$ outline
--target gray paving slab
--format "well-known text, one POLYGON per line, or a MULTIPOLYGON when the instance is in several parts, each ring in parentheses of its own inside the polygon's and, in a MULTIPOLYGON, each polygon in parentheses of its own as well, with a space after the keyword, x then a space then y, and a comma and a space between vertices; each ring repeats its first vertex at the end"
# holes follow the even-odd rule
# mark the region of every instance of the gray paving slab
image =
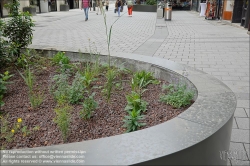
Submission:
POLYGON ((242 143, 250 143, 249 136, 249 130, 237 129, 232 129, 231 141, 233 142, 242 143))
POLYGON ((234 165, 237 166, 249 166, 250 165, 250 161, 234 160, 231 160, 231 164, 234 166, 234 165))
POLYGON ((228 153, 227 154, 229 159, 232 160, 248 160, 247 151, 246 153, 245 148, 243 144, 244 143, 235 143, 231 142, 230 144, 230 148, 228 153))
POLYGON ((235 118, 239 129, 244 129, 249 130, 250 126, 248 125, 250 125, 249 121, 250 123, 250 119, 248 118, 244 118, 240 117, 242 118, 235 118))
MULTIPOLYGON (((156 13, 148 12, 133 12, 133 17, 128 17, 126 6, 122 16, 118 18, 113 11, 115 5, 111 4, 107 13, 107 24, 108 28, 116 21, 113 26, 110 47, 112 52, 136 53, 147 56, 161 57, 199 69, 211 75, 224 82, 237 96, 237 108, 235 115, 238 127, 246 128, 245 113, 249 118, 249 35, 247 35, 246 30, 232 26, 216 21, 206 20, 198 16, 197 12, 183 11, 173 11, 172 21, 165 22, 164 19, 157 19, 156 13)), ((107 43, 106 39, 104 21, 102 15, 96 15, 94 11, 89 11, 89 21, 84 22, 84 16, 83 11, 76 9, 68 12, 54 12, 42 14, 33 17, 36 25, 34 33, 33 44, 29 47, 36 48, 52 48, 60 50, 67 50, 76 51, 81 50, 87 52, 94 49, 102 54, 107 54, 107 43)), ((249 143, 249 128, 247 129, 232 129, 231 142, 242 143, 249 143)), ((244 165, 247 161, 231 160, 232 165, 244 165)), ((236 146, 241 144, 234 144, 236 146)))
POLYGON ((244 144, 244 146, 246 150, 248 157, 249 160, 250 158, 250 144, 244 144))
POLYGON ((246 112, 244 108, 236 108, 236 110, 234 116, 237 117, 241 117, 246 118, 247 116, 246 112))

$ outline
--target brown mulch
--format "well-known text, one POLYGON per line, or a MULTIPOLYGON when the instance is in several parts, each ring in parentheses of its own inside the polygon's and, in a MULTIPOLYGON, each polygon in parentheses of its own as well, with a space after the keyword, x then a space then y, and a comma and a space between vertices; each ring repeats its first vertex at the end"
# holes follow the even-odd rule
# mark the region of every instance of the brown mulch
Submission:
MULTIPOLYGON (((92 92, 96 92, 95 99, 98 103, 98 107, 94 112, 90 120, 84 120, 79 117, 79 112, 82 108, 82 104, 78 104, 72 105, 70 131, 67 142, 63 141, 61 132, 53 120, 56 116, 54 109, 57 104, 50 92, 49 87, 51 84, 51 79, 56 73, 56 67, 49 67, 45 70, 41 70, 43 71, 36 75, 36 87, 39 87, 46 97, 41 105, 36 109, 31 108, 27 92, 28 90, 26 85, 16 69, 9 69, 10 73, 15 75, 9 80, 13 82, 7 86, 8 90, 3 99, 5 104, 1 109, 2 116, 6 116, 8 113, 8 120, 9 124, 14 124, 17 120, 17 118, 22 118, 22 126, 26 126, 30 130, 37 125, 41 128, 36 131, 32 131, 31 135, 23 136, 20 131, 16 133, 12 142, 8 143, 5 149, 17 149, 29 147, 29 148, 36 147, 45 146, 89 140, 122 134, 127 130, 123 127, 124 121, 123 123, 124 116, 128 114, 124 109, 127 103, 126 100, 126 95, 131 92, 130 81, 124 81, 122 90, 117 89, 113 90, 110 101, 110 104, 107 104, 106 100, 101 93, 101 89, 95 88, 92 92)), ((174 118, 188 108, 175 109, 170 106, 160 102, 159 97, 162 92, 161 89, 163 84, 168 84, 168 82, 161 80, 161 83, 157 85, 151 84, 147 87, 148 90, 143 95, 143 99, 149 103, 147 110, 144 114, 146 118, 142 121, 147 125, 139 129, 147 128, 174 118)), ((96 85, 100 86, 104 84, 105 80, 105 76, 99 76, 98 80, 94 82, 92 86, 96 85)), ((131 76, 124 74, 122 80, 131 80, 131 76)), ((0 73, 4 73, 3 69, 0 73)), ((7 142, 0 142, 2 144, 7 142)))

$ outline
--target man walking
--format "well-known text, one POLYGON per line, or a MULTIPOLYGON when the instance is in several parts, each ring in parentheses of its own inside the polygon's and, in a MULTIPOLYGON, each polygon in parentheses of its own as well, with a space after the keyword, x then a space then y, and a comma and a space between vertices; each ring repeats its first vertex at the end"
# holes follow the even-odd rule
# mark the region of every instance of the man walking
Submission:
POLYGON ((89 20, 88 19, 88 15, 89 5, 90 1, 88 0, 82 0, 82 3, 81 10, 84 9, 85 17, 85 21, 89 20))

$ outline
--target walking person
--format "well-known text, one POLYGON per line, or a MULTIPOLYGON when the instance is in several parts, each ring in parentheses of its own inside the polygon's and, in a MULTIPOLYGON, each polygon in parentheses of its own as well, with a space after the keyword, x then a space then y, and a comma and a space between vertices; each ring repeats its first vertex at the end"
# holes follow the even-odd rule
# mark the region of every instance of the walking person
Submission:
POLYGON ((166 0, 163 0, 161 4, 162 5, 163 13, 163 17, 161 18, 164 18, 165 10, 166 0))
POLYGON ((108 11, 109 5, 109 0, 107 0, 105 1, 106 5, 106 11, 108 11))
POLYGON ((100 0, 96 0, 97 12, 96 14, 98 15, 99 14, 99 10, 100 10, 100 14, 102 14, 101 5, 102 1, 100 0))
POLYGON ((128 15, 132 17, 133 4, 133 0, 129 0, 127 1, 128 15))
POLYGON ((85 21, 89 20, 88 19, 88 12, 89 8, 88 10, 90 1, 88 0, 82 0, 82 3, 81 10, 84 9, 85 17, 85 21))
POLYGON ((122 5, 122 1, 120 0, 116 0, 115 6, 118 12, 118 17, 120 17, 120 12, 122 5))

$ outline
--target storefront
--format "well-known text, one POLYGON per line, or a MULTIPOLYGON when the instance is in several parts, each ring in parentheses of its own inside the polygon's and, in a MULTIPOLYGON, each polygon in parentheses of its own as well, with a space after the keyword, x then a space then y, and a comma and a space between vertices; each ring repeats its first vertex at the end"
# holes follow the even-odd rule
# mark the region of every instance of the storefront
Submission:
POLYGON ((192 0, 192 10, 195 11, 199 12, 199 1, 201 0, 192 0))
POLYGON ((68 0, 69 9, 79 9, 79 0, 68 0))
POLYGON ((191 1, 189 0, 175 0, 173 1, 172 2, 172 9, 175 10, 191 10, 191 1))
POLYGON ((224 8, 223 12, 222 17, 224 20, 228 20, 232 22, 233 23, 238 23, 245 28, 248 28, 249 24, 249 19, 250 11, 249 2, 250 0, 233 0, 235 1, 229 0, 225 0, 224 3, 224 8))

